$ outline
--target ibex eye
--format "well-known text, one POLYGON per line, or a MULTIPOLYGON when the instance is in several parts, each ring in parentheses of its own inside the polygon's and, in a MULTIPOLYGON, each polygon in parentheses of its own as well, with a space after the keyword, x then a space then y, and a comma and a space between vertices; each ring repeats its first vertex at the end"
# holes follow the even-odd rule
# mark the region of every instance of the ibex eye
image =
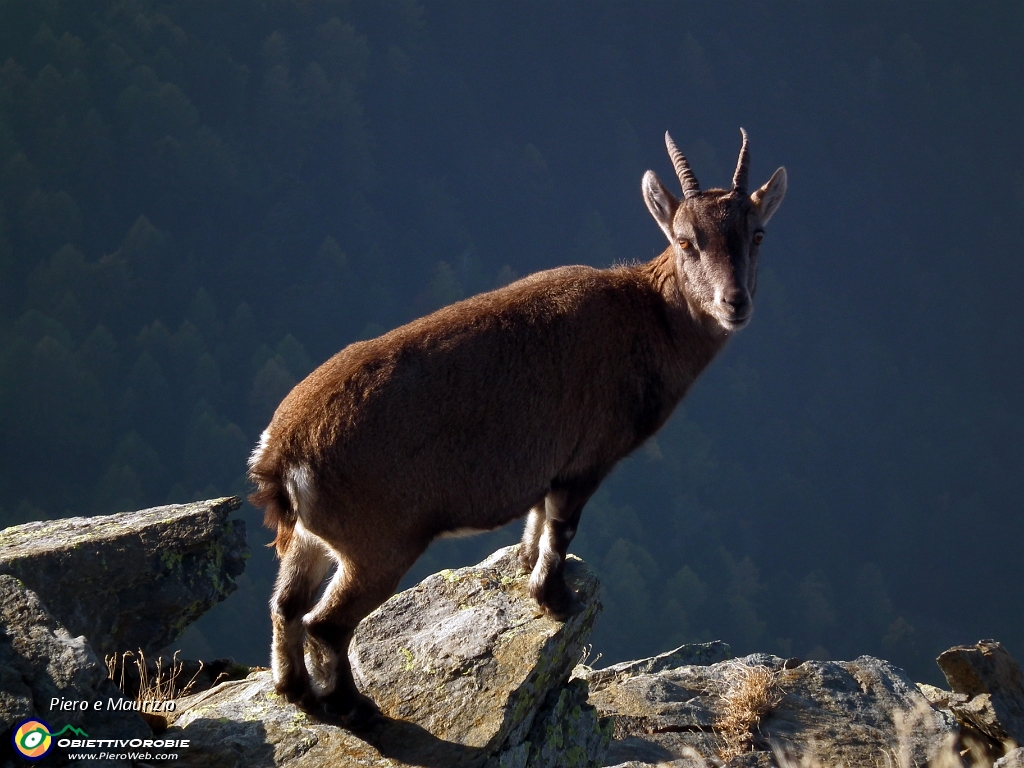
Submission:
POLYGON ((685 250, 691 249, 691 242, 686 239, 680 239, 678 242, 680 247, 685 250))
POLYGON ((757 244, 761 243, 764 237, 764 232, 759 231, 754 234, 753 238, 753 242, 757 244))

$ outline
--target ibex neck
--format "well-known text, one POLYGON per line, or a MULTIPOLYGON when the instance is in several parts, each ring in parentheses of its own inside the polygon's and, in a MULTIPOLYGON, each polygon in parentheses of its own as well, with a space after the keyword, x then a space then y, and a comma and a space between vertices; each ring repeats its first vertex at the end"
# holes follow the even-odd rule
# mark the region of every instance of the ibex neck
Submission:
POLYGON ((673 248, 670 247, 649 262, 637 266, 638 270, 647 282, 668 301, 682 297, 678 284, 673 248))
POLYGON ((675 399, 682 398, 694 381, 723 347, 729 335, 714 319, 696 311, 687 299, 685 287, 678 276, 673 249, 669 248, 650 262, 636 266, 640 278, 658 295, 663 314, 665 335, 660 342, 666 345, 665 354, 658 356, 665 368, 663 372, 667 381, 672 381, 675 399))
POLYGON ((678 331, 690 337, 703 335, 713 347, 712 357, 731 336, 714 318, 702 311, 691 301, 686 289, 685 278, 676 263, 676 254, 671 246, 653 260, 639 266, 642 276, 664 300, 673 324, 678 326, 678 331))

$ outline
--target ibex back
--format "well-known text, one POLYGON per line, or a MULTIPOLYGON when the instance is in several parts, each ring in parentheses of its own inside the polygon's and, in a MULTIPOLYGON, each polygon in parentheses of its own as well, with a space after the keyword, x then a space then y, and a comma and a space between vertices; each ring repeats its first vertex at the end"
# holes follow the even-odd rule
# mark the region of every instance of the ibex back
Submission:
POLYGON ((731 189, 701 191, 685 159, 666 133, 666 143, 684 194, 678 201, 649 170, 641 186, 647 207, 669 240, 669 248, 648 263, 601 270, 576 265, 537 273, 502 288, 456 303, 375 339, 349 345, 300 382, 279 406, 250 460, 254 504, 264 507, 281 562, 272 602, 274 682, 279 694, 355 728, 365 725, 377 713, 373 702, 357 692, 346 653, 356 625, 392 593, 400 580, 433 539, 453 532, 490 530, 528 514, 519 556, 530 575, 530 594, 549 615, 561 620, 581 607, 562 576, 565 557, 586 502, 615 464, 659 429, 697 377, 733 333, 749 321, 756 284, 757 256, 765 227, 786 192, 786 171, 781 167, 764 186, 749 194, 746 132, 731 189), (338 567, 318 603, 316 595, 334 564, 338 567), (303 640, 308 641, 312 670, 306 671, 303 640))

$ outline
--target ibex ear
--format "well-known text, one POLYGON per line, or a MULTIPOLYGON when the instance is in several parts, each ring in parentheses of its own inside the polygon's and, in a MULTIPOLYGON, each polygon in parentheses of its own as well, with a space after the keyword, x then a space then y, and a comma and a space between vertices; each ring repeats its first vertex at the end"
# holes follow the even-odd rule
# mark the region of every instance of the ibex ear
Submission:
POLYGON ((667 190, 653 171, 648 170, 645 174, 642 181, 642 188, 644 200, 648 208, 655 220, 666 235, 670 243, 675 242, 672 227, 673 220, 679 203, 677 199, 667 190))
POLYGON ((782 202, 787 189, 787 174, 784 167, 780 167, 766 184, 752 194, 751 199, 754 205, 758 208, 762 223, 766 224, 782 202))

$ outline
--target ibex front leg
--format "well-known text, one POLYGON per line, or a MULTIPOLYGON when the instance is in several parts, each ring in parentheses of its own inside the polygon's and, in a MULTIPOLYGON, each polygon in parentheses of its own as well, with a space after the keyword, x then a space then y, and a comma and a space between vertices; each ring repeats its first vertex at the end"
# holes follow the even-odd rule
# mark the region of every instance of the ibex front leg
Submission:
POLYGON ((553 488, 544 499, 544 519, 541 527, 538 507, 531 511, 527 533, 536 533, 539 527, 539 536, 535 536, 536 546, 536 563, 533 568, 529 584, 530 595, 536 600, 544 611, 554 618, 563 620, 582 610, 584 606, 568 586, 564 577, 564 566, 568 547, 576 532, 583 507, 598 484, 570 485, 553 488))

